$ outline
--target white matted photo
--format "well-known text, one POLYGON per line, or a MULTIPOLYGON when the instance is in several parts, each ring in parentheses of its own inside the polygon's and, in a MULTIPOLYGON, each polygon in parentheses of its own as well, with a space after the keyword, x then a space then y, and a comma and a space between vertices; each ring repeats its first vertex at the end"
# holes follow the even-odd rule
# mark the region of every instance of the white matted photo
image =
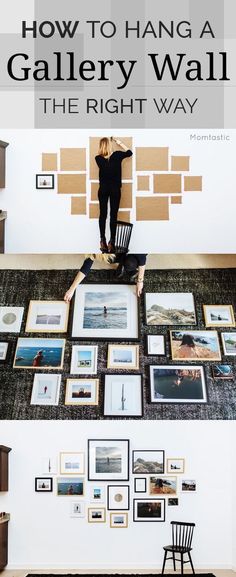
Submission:
POLYGON ((85 457, 83 452, 61 452, 60 455, 60 474, 63 475, 70 475, 72 474, 83 475, 85 471, 85 457))
POLYGON ((111 375, 105 375, 104 400, 104 416, 132 417, 133 416, 142 416, 143 412, 143 403, 142 380, 141 375, 122 375, 113 374, 111 375))
POLYGON ((129 480, 129 439, 88 439, 88 480, 97 481, 124 481, 129 480))
POLYGON ((203 366, 199 365, 151 365, 150 371, 151 403, 207 403, 207 393, 206 384, 203 366))
POLYGON ((105 503, 106 489, 105 485, 100 485, 96 484, 89 487, 90 491, 90 501, 94 503, 105 503))
POLYGON ((130 496, 129 498, 130 493, 130 489, 128 485, 108 485, 107 492, 108 490, 107 497, 107 509, 110 510, 129 510, 129 504, 130 496))
POLYGON ((6 360, 8 348, 8 343, 6 342, 0 342, 0 361, 2 361, 6 360))
POLYGON ((157 355, 162 356, 160 355, 165 355, 165 340, 163 335, 147 335, 147 354, 150 355, 157 355))
POLYGON ((31 405, 58 405, 61 381, 61 375, 49 374, 41 374, 35 373, 34 378, 31 399, 31 405))
POLYGON ((114 369, 120 369, 135 370, 139 368, 139 345, 112 345, 114 344, 108 346, 108 357, 107 368, 114 369))
POLYGON ((94 345, 74 345, 72 347, 71 366, 70 370, 71 374, 97 374, 97 364, 98 346, 94 345))
POLYGON ((106 285, 100 284, 93 285, 83 284, 78 286, 76 290, 73 315, 72 336, 83 339, 118 339, 137 340, 139 331, 138 328, 138 305, 136 293, 136 287, 133 285, 106 285))
POLYGON ((67 331, 68 320, 69 310, 69 304, 62 301, 48 301, 44 300, 40 301, 31 300, 29 306, 25 332, 36 333, 38 332, 43 333, 63 333, 67 331))
POLYGON ((106 509, 104 508, 95 508, 89 507, 88 510, 88 522, 91 523, 105 523, 106 521, 106 509))
POLYGON ((85 517, 85 503, 81 501, 82 502, 72 502, 71 504, 70 513, 70 517, 75 518, 80 518, 85 517))
POLYGON ((66 388, 65 405, 98 405, 99 389, 99 379, 86 379, 79 378, 75 379, 67 379, 66 388))
POLYGON ((172 473, 174 472, 176 474, 183 474, 185 470, 185 459, 183 458, 167 458, 167 473, 172 473))
POLYGON ((4 306, 0 306, 0 333, 19 333, 21 329, 23 315, 24 311, 24 307, 4 306))
POLYGON ((128 513, 123 512, 115 513, 111 512, 113 513, 110 513, 110 528, 127 528, 128 526, 128 513))
POLYGON ((234 313, 232 305, 203 305, 204 314, 206 327, 225 327, 229 326, 231 327, 235 327, 235 322, 234 313))
POLYGON ((224 354, 228 356, 235 356, 236 354, 236 332, 224 332, 222 333, 221 334, 222 342, 223 346, 224 354))

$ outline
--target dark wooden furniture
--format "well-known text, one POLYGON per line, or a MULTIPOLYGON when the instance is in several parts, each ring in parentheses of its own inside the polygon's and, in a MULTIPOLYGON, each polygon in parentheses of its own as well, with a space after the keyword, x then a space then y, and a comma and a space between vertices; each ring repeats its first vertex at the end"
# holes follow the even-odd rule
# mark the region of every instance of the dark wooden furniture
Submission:
POLYGON ((1 570, 7 565, 8 561, 8 524, 10 517, 9 515, 5 515, 4 517, 0 518, 0 570, 1 570))
POLYGON ((132 232, 133 224, 124 222, 122 221, 117 221, 116 226, 115 250, 115 254, 126 254, 128 251, 129 244, 132 232))
POLYGON ((0 446, 0 491, 4 492, 8 491, 8 455, 11 450, 11 448, 1 445, 0 446))
POLYGON ((181 563, 181 574, 183 574, 184 566, 185 563, 190 563, 194 575, 195 573, 192 561, 191 554, 192 547, 191 547, 194 528, 196 524, 192 523, 172 521, 171 523, 172 527, 172 545, 163 546, 164 552, 165 550, 162 570, 162 574, 164 574, 166 560, 171 559, 173 560, 174 571, 176 571, 176 561, 181 563), (188 554, 188 559, 184 561, 184 555, 188 554), (180 559, 175 557, 177 553, 180 557, 180 559), (167 557, 168 551, 171 555, 167 557))
POLYGON ((0 140, 0 189, 6 188, 5 187, 6 167, 6 148, 10 144, 0 140))
POLYGON ((4 211, 0 213, 0 252, 2 255, 5 251, 5 221, 7 217, 7 213, 4 211))

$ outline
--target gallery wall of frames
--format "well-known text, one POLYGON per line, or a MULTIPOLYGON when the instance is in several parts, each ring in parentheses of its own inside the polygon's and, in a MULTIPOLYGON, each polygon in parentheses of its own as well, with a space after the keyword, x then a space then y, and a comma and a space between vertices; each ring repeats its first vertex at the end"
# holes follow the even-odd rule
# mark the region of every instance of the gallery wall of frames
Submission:
POLYGON ((23 307, 0 306, 0 359, 2 368, 8 362, 11 366, 11 370, 18 373, 19 385, 29 374, 32 386, 30 405, 56 406, 62 398, 65 406, 77 408, 79 417, 83 418, 86 407, 94 408, 99 406, 102 410, 101 417, 142 418, 145 405, 150 404, 154 406, 172 404, 203 404, 209 402, 208 387, 209 376, 205 372, 204 362, 210 365, 210 379, 217 385, 224 381, 235 383, 236 330, 233 306, 225 303, 211 304, 202 303, 202 316, 199 323, 196 313, 193 294, 185 292, 144 293, 144 319, 141 313, 134 285, 116 284, 82 284, 77 288, 74 301, 71 306, 63 301, 30 301, 27 312, 23 307), (98 365, 100 346, 107 341, 107 356, 105 369, 98 365), (142 385, 145 378, 139 362, 141 346, 145 356, 145 376, 146 386, 142 385), (65 372, 64 363, 65 347, 70 365, 69 373, 65 372), (167 342, 170 353, 166 352, 167 342))

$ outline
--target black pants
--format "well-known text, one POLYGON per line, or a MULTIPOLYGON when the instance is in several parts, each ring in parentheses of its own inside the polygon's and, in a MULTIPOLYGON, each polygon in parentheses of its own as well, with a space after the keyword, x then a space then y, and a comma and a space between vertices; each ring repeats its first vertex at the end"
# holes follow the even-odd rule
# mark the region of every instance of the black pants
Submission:
POLYGON ((101 239, 105 238, 106 221, 107 217, 108 200, 110 199, 110 239, 112 243, 115 243, 116 225, 117 220, 117 216, 119 208, 121 195, 121 191, 119 186, 113 186, 108 187, 100 186, 98 193, 98 197, 100 206, 100 214, 99 221, 100 235, 101 239))

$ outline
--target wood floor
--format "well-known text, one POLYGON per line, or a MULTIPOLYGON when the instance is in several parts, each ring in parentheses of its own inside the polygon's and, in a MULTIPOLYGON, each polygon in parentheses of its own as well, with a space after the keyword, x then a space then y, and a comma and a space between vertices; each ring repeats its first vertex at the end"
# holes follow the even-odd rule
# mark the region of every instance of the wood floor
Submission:
MULTIPOLYGON (((27 573, 36 574, 59 574, 57 575, 64 574, 77 574, 81 573, 77 570, 67 570, 69 569, 61 570, 52 570, 54 569, 46 570, 32 570, 5 570, 1 572, 1 577, 26 577, 27 573)), ((208 569, 206 570, 197 571, 200 573, 213 573, 217 577, 235 577, 236 572, 229 570, 224 570, 208 569)), ((137 573, 142 574, 146 575, 144 571, 139 571, 138 569, 132 573, 134 574, 137 573)), ((82 574, 90 573, 94 574, 94 571, 83 571, 82 574)), ((193 574, 186 569, 185 574, 188 575, 193 574)), ((172 573, 174 571, 168 570, 164 574, 172 573)), ((103 574, 105 573, 100 571, 96 574, 103 574)), ((180 574, 177 570, 176 575, 180 574)), ((147 571, 147 574, 150 574, 150 571, 147 571)), ((108 573, 111 574, 111 571, 108 573)), ((154 574, 154 571, 151 572, 154 574)), ((124 575, 124 572, 121 573, 124 575)), ((161 573, 159 572, 157 575, 161 573)))

